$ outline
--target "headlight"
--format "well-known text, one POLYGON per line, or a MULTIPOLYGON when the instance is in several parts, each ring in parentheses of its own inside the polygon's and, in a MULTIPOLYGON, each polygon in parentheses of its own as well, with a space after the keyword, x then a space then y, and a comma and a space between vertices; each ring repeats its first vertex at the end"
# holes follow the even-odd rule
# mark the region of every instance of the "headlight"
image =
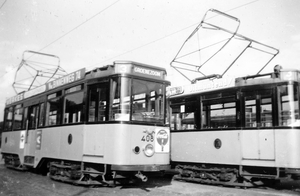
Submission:
POLYGON ((154 152, 154 146, 151 144, 147 144, 144 149, 144 151, 145 155, 149 157, 153 156, 154 152))

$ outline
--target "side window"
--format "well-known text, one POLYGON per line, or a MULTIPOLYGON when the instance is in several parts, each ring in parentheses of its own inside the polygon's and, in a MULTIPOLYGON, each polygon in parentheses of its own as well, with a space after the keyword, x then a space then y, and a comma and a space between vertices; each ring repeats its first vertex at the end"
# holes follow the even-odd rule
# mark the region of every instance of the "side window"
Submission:
POLYGON ((46 126, 50 126, 57 125, 61 124, 62 110, 62 100, 61 96, 62 94, 60 90, 59 92, 58 92, 48 95, 47 99, 46 114, 46 126))
POLYGON ((43 103, 41 103, 40 106, 39 118, 38 127, 43 127, 45 123, 45 104, 43 103))
POLYGON ((90 88, 89 93, 89 108, 88 121, 91 122, 100 122, 108 120, 107 115, 108 117, 108 110, 107 106, 108 102, 108 83, 103 83, 105 84, 97 85, 96 85, 90 88))
POLYGON ((25 108, 24 109, 24 118, 22 126, 22 129, 27 129, 27 125, 28 115, 28 107, 27 107, 25 108))
POLYGON ((202 124, 202 128, 207 129, 219 129, 231 127, 235 127, 237 126, 236 119, 236 103, 234 98, 225 98, 221 99, 204 101, 203 103, 202 110, 202 118, 201 120, 202 124))
POLYGON ((198 128, 197 124, 199 121, 199 114, 198 109, 199 107, 196 102, 192 101, 188 101, 187 103, 181 104, 171 106, 172 113, 170 125, 171 125, 171 130, 193 130, 198 128))
POLYGON ((260 113, 261 117, 261 127, 269 127, 273 126, 272 109, 272 100, 271 95, 266 95, 261 97, 261 106, 260 104, 261 109, 260 113))
POLYGON ((79 86, 76 86, 66 90, 65 93, 66 94, 64 100, 64 118, 63 123, 65 124, 82 122, 83 120, 82 116, 83 114, 83 97, 84 95, 82 89, 82 85, 77 85, 79 86))
POLYGON ((23 116, 23 109, 22 105, 17 105, 14 110, 14 117, 13 130, 20 130, 22 128, 23 116))
POLYGON ((257 111, 256 98, 252 96, 247 96, 249 97, 245 97, 245 127, 257 127, 257 111))
POLYGON ((273 126, 272 109, 272 95, 271 90, 266 90, 264 91, 255 91, 245 92, 245 98, 244 96, 245 106, 245 110, 244 108, 245 114, 244 113, 245 118, 245 127, 269 127, 273 126))
POLYGON ((12 131, 13 114, 13 107, 8 107, 10 108, 6 108, 5 111, 5 118, 4 127, 4 131, 12 131))
POLYGON ((37 127, 38 123, 38 122, 39 106, 37 105, 33 105, 35 106, 31 106, 29 107, 28 120, 29 121, 28 128, 31 129, 35 129, 37 127))
POLYGON ((279 122, 279 126, 300 126, 299 104, 299 97, 298 87, 291 84, 287 85, 284 85, 277 87, 278 97, 278 102, 279 122))

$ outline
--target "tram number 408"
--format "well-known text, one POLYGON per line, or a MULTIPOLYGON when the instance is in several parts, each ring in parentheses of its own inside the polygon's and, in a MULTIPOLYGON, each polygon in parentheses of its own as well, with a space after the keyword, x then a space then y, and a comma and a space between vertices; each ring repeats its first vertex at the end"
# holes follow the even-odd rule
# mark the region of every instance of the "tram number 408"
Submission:
POLYGON ((146 142, 153 142, 154 140, 154 138, 152 134, 148 134, 148 135, 145 136, 145 134, 142 138, 141 141, 146 142))

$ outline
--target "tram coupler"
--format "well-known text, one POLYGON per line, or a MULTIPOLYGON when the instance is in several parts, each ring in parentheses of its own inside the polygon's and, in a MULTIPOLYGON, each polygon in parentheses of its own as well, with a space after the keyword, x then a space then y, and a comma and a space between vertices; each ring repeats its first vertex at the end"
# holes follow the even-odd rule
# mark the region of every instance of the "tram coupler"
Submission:
POLYGON ((135 176, 140 179, 144 182, 146 182, 148 180, 147 176, 144 175, 139 171, 135 176))

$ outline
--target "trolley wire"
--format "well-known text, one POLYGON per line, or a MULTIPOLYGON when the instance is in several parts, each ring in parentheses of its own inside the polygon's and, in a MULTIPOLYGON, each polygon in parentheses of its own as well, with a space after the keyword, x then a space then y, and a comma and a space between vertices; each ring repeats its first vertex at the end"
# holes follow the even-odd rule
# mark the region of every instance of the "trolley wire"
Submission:
MULTIPOLYGON (((97 65, 102 64, 102 63, 116 58, 122 56, 126 54, 142 48, 147 46, 164 39, 174 35, 189 28, 190 28, 199 24, 199 22, 192 24, 188 26, 184 27, 181 29, 177 31, 164 36, 155 40, 153 40, 147 43, 132 49, 126 51, 118 55, 111 57, 100 62, 99 62, 87 67, 95 67, 97 65)), ((244 7, 261 0, 255 0, 253 1, 249 2, 236 7, 232 8, 228 10, 224 11, 224 13, 228 13, 228 12, 244 7)), ((207 20, 211 19, 217 16, 214 16, 207 19, 207 20)))
POLYGON ((0 7, 0 9, 3 7, 7 0, 5 0, 0 7))
MULTIPOLYGON (((73 28, 69 31, 62 35, 45 46, 43 47, 39 50, 37 51, 39 52, 43 50, 53 44, 59 40, 63 38, 77 29, 86 23, 93 19, 100 14, 107 10, 120 1, 121 0, 118 0, 114 2, 105 8, 95 14, 83 22, 73 28)), ((18 66, 19 66, 18 64, 17 66, 13 66, 13 68, 9 71, 5 73, 1 76, 0 75, 0 79, 2 78, 8 73, 18 66)), ((30 56, 25 60, 31 59, 30 58, 35 55, 34 54, 30 56)), ((7 0, 4 0, 6 1, 2 4, 1 8, 2 8, 4 4, 7 0)))
MULTIPOLYGON (((147 46, 164 39, 174 35, 187 29, 199 24, 199 22, 198 22, 185 27, 184 27, 177 31, 164 36, 155 40, 153 40, 147 43, 140 46, 126 51, 120 54, 109 58, 105 60, 94 64, 87 67, 92 67, 94 66, 110 60, 124 55, 147 46)), ((111 7, 120 1, 121 0, 118 0, 116 1, 107 7, 97 13, 83 22, 78 25, 66 33, 56 39, 45 46, 39 50, 38 49, 39 52, 43 50, 51 45, 69 34, 74 31, 78 28, 83 25, 87 22, 91 20, 111 7)), ((255 0, 250 2, 249 2, 236 7, 230 9, 223 12, 226 13, 246 6, 261 0, 255 0)), ((8 73, 18 66, 14 66, 13 69, 12 69, 1 76, 0 75, 0 79, 2 78, 8 73)), ((4 0, 6 1, 1 5, 1 9, 5 3, 8 0, 4 0)), ((28 58, 28 59, 32 57, 33 55, 29 57, 28 58)))
MULTIPOLYGON (((89 18, 85 21, 81 23, 72 29, 56 39, 45 46, 39 50, 37 51, 39 52, 43 50, 59 40, 66 36, 77 29, 97 16, 107 10, 114 5, 120 1, 121 0, 118 0, 116 1, 100 11, 91 17, 89 18)), ((31 58, 34 54, 33 55, 27 58, 27 59, 31 58)))

